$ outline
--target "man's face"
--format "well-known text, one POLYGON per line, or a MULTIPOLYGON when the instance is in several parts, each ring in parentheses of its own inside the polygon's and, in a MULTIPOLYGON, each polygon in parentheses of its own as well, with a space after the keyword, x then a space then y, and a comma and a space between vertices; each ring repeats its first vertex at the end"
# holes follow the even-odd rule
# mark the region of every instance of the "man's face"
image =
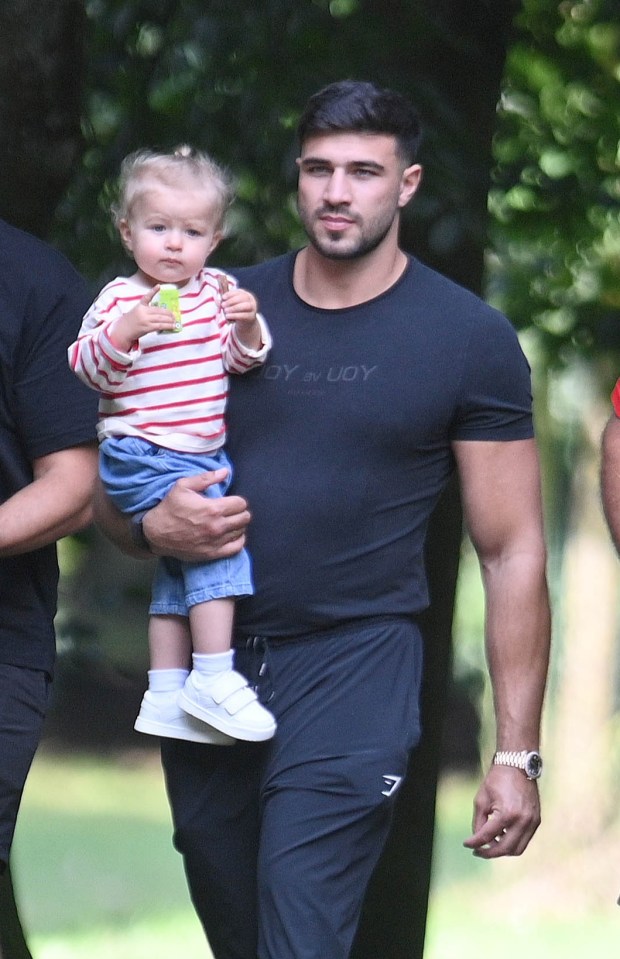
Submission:
POLYGON ((325 258, 348 260, 360 257, 374 250, 389 236, 397 240, 399 211, 415 193, 421 177, 420 165, 404 166, 404 161, 396 155, 396 139, 391 135, 337 132, 312 136, 304 142, 299 160, 298 211, 311 243, 325 258))

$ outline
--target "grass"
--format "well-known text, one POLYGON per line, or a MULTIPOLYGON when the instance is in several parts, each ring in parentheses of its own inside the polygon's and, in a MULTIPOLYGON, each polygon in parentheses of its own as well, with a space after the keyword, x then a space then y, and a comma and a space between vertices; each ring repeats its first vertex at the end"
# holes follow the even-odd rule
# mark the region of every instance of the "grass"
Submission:
POLYGON ((150 753, 124 754, 122 760, 57 756, 43 752, 36 758, 27 785, 16 836, 13 865, 21 914, 36 959, 83 959, 167 959, 171 955, 206 957, 210 955, 188 897, 181 858, 171 846, 171 825, 158 758, 150 753))
MULTIPOLYGON (((36 759, 27 786, 17 832, 13 865, 22 915, 35 959, 168 959, 172 955, 190 959, 207 959, 211 956, 189 901, 180 857, 171 846, 171 825, 159 762, 153 754, 125 753, 121 758, 65 757, 42 751, 36 759)), ((620 889, 620 869, 613 859, 618 847, 600 849, 588 858, 536 853, 536 844, 523 859, 489 863, 476 860, 461 844, 468 831, 474 784, 460 779, 446 779, 440 791, 436 863, 425 959, 477 959, 489 955, 512 959, 580 959, 611 954, 620 934, 620 908, 614 903, 620 889)))
POLYGON ((476 783, 455 779, 445 779, 438 797, 438 833, 436 838, 434 887, 429 914, 425 959, 477 959, 490 955, 508 959, 580 959, 614 954, 620 933, 620 910, 616 902, 620 886, 620 863, 616 856, 618 844, 611 840, 585 854, 579 850, 553 847, 551 836, 553 824, 545 822, 524 857, 488 862, 474 859, 460 844, 469 831, 469 816, 476 783))

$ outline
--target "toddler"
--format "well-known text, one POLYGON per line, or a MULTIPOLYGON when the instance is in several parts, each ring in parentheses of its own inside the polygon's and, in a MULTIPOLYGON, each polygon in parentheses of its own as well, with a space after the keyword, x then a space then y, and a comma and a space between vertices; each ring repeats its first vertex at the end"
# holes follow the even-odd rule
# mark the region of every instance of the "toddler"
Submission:
MULTIPOLYGON (((118 202, 112 212, 124 246, 136 263, 137 271, 128 278, 119 277, 107 284, 86 314, 77 339, 69 349, 69 365, 84 382, 99 393, 100 476, 109 496, 121 511, 131 515, 137 531, 143 514, 155 506, 180 477, 226 467, 229 475, 225 483, 210 487, 205 495, 225 495, 232 469, 224 451, 228 374, 242 374, 264 363, 271 344, 269 331, 252 294, 238 287, 233 277, 205 267, 206 260, 221 239, 225 213, 232 196, 226 173, 205 154, 183 146, 170 154, 143 150, 130 155, 122 163, 118 202)), ((252 593, 250 559, 245 550, 229 559, 205 563, 183 563, 167 557, 160 560, 155 571, 149 621, 150 680, 134 727, 143 733, 222 745, 241 739, 262 742, 275 734, 275 721, 234 667, 231 643, 235 597, 252 593)))

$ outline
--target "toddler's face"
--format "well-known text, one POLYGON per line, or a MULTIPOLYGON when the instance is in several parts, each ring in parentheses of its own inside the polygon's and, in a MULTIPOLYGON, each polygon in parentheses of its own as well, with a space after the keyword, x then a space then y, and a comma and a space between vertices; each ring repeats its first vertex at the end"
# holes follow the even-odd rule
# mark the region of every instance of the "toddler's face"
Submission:
POLYGON ((173 283, 181 287, 203 267, 209 255, 221 239, 214 195, 203 188, 165 185, 154 180, 136 200, 129 217, 119 224, 122 240, 148 283, 173 283))

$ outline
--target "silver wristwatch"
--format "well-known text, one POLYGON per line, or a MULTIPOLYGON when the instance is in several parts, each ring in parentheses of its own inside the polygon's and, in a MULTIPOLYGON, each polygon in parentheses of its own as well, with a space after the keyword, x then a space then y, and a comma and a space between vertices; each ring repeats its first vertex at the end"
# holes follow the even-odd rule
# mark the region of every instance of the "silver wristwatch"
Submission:
POLYGON ((522 750, 520 751, 499 751, 494 754, 493 761, 493 765, 503 765, 521 769, 524 771, 528 779, 535 780, 541 776, 543 765, 542 759, 538 751, 532 750, 522 750))

